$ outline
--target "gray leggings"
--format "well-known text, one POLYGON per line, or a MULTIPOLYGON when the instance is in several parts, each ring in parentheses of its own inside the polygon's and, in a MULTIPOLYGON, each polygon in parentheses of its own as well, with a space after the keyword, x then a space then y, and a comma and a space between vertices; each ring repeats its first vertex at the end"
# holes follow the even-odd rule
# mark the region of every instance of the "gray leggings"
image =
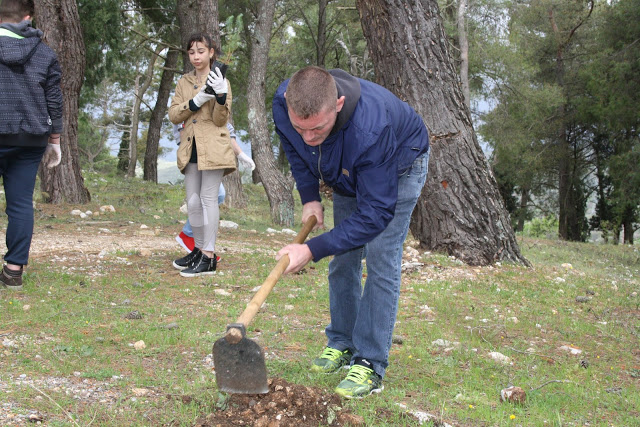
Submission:
POLYGON ((214 170, 209 170, 199 171, 196 163, 189 163, 185 169, 185 183, 187 200, 188 218, 193 230, 193 234, 195 242, 195 247, 207 251, 214 251, 218 229, 219 219, 218 192, 224 173, 224 169, 214 170))

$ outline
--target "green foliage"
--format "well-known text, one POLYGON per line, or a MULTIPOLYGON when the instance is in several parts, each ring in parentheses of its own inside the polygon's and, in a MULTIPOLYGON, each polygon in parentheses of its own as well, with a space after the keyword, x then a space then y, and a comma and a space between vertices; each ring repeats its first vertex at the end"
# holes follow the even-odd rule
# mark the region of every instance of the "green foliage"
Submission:
POLYGON ((523 235, 527 236, 539 238, 545 238, 550 239, 557 235, 558 223, 558 219, 554 216, 547 216, 545 217, 540 217, 532 219, 530 222, 525 223, 524 231, 523 235))
POLYGON ((124 24, 124 17, 121 10, 123 5, 122 0, 78 0, 78 8, 86 52, 86 61, 85 78, 82 90, 87 93, 100 83, 116 66, 118 62, 124 59, 125 32, 122 31, 124 24))

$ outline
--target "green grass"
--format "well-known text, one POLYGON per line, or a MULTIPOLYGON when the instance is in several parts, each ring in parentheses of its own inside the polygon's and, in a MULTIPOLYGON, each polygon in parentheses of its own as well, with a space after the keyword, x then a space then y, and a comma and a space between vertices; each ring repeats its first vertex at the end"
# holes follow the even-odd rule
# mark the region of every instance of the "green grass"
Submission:
MULTIPOLYGON (((637 247, 587 244, 519 237, 522 251, 534 266, 529 269, 505 264, 487 267, 469 267, 443 254, 422 254, 423 268, 404 275, 395 335, 400 343, 393 344, 383 393, 366 399, 345 402, 345 406, 364 418, 367 425, 417 425, 398 404, 404 404, 411 410, 427 412, 453 425, 476 426, 627 426, 640 425, 640 258, 637 247), (528 398, 524 406, 500 402, 500 390, 511 384, 524 388, 528 398), (504 365, 489 358, 489 352, 500 352, 512 360, 504 365), (438 339, 450 342, 445 348, 432 343, 438 339), (576 296, 590 296, 589 302, 576 302, 576 296), (573 355, 562 346, 579 349, 582 353, 573 355)), ((226 252, 220 270, 225 273, 206 280, 180 278, 169 264, 180 252, 177 247, 144 258, 136 249, 107 253, 96 266, 95 256, 73 261, 73 269, 53 257, 37 257, 30 264, 23 293, 0 293, 0 342, 10 340, 0 347, 0 394, 25 414, 31 409, 47 415, 47 425, 192 425, 198 417, 214 411, 220 399, 208 355, 228 324, 236 318, 275 264, 274 253, 293 238, 285 234, 265 234, 266 228, 282 229, 270 223, 268 202, 261 186, 247 185, 248 207, 239 211, 223 206, 222 217, 240 224, 240 229, 221 232, 220 245, 234 249, 226 252), (74 399, 71 385, 97 390, 93 399, 74 399), (144 317, 130 320, 124 316, 137 309, 144 317), (133 389, 148 388, 148 395, 135 396, 133 389), (137 351, 132 345, 143 340, 147 347, 137 351), (67 381, 57 388, 46 381, 67 381)), ((328 259, 307 267, 305 273, 281 278, 248 332, 266 351, 269 376, 331 391, 343 375, 310 375, 307 364, 325 345, 324 328, 329 320, 327 281, 328 259)), ((185 195, 181 186, 148 184, 135 179, 114 179, 88 175, 85 181, 93 196, 88 206, 37 205, 36 234, 52 229, 59 233, 96 234, 100 224, 84 224, 68 215, 72 208, 94 211, 102 205, 114 205, 116 213, 95 218, 130 236, 143 223, 173 238, 185 216, 178 211, 185 195)), ((300 204, 296 199, 296 220, 300 219, 300 204)), ((330 227, 331 203, 326 204, 330 227)))

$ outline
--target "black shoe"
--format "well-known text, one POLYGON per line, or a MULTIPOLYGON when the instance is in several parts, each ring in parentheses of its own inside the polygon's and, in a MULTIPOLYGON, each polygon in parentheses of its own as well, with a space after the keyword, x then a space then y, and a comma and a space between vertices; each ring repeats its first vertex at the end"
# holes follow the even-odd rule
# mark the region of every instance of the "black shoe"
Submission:
POLYGON ((179 270, 183 270, 193 265, 200 257, 202 253, 199 248, 194 248, 190 253, 183 257, 173 261, 173 267, 179 270))
POLYGON ((0 275, 0 282, 3 286, 2 287, 10 290, 19 291, 23 290, 22 281, 22 269, 16 271, 8 269, 5 264, 0 275))
POLYGON ((196 260, 192 266, 181 271, 180 275, 184 277, 195 277, 207 275, 211 275, 215 274, 217 265, 216 257, 215 253, 211 259, 202 253, 200 257, 196 260))

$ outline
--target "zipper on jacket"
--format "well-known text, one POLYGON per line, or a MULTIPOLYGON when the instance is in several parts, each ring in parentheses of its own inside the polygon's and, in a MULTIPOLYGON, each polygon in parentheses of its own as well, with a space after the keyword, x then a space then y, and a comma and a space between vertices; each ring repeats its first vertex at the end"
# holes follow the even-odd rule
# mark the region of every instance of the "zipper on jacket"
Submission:
POLYGON ((318 159, 318 171, 322 182, 324 183, 324 179, 321 170, 321 162, 322 152, 321 145, 318 145, 318 150, 319 154, 318 159))

